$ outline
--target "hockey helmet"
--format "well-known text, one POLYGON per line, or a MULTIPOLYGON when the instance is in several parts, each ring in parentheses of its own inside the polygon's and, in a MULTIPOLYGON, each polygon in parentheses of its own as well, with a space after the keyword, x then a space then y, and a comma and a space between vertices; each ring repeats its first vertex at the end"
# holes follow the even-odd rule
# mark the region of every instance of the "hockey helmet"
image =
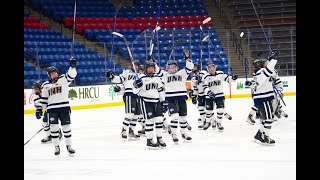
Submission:
POLYGON ((259 59, 255 59, 253 63, 254 68, 257 70, 261 69, 261 67, 262 69, 264 65, 268 60, 265 58, 257 58, 259 59))
POLYGON ((167 63, 167 64, 166 68, 167 72, 173 74, 171 73, 176 73, 178 70, 178 65, 177 61, 173 60, 169 60, 167 63))
POLYGON ((153 76, 155 72, 155 62, 151 61, 146 61, 145 64, 145 74, 151 76, 153 76), (150 67, 154 67, 154 72, 150 73, 148 73, 148 68, 150 67))
POLYGON ((200 68, 198 62, 195 62, 194 65, 194 67, 192 71, 194 73, 196 73, 200 71, 200 68))
POLYGON ((215 64, 211 61, 208 61, 206 65, 207 66, 207 70, 210 74, 214 74, 216 72, 216 68, 215 64))
POLYGON ((134 59, 133 64, 139 68, 135 70, 138 72, 139 72, 141 64, 139 60, 135 60, 134 59))

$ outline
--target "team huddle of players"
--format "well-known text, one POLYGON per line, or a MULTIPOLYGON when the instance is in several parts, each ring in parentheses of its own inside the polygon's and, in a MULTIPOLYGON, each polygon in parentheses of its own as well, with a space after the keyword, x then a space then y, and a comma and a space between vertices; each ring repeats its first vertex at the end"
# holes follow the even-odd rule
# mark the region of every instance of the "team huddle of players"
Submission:
MULTIPOLYGON (((191 128, 187 121, 187 105, 186 101, 188 98, 186 84, 188 75, 193 71, 192 84, 192 88, 189 93, 193 104, 196 104, 200 115, 198 128, 207 130, 211 125, 213 129, 217 128, 220 132, 224 130, 222 123, 223 115, 230 120, 233 118, 225 111, 225 99, 223 89, 224 81, 229 82, 237 80, 237 74, 226 74, 221 71, 217 70, 213 62, 208 61, 206 70, 202 70, 202 66, 192 62, 189 55, 189 50, 184 49, 183 53, 186 63, 185 68, 179 70, 178 63, 174 60, 169 60, 166 66, 166 70, 160 70, 152 56, 149 56, 142 69, 139 61, 134 61, 131 68, 123 71, 119 76, 114 75, 110 70, 106 72, 107 79, 114 83, 123 84, 124 88, 123 100, 125 105, 125 116, 122 127, 121 138, 131 140, 138 140, 141 135, 147 137, 147 148, 152 149, 165 148, 166 144, 162 137, 164 127, 171 134, 173 142, 177 144, 179 140, 177 135, 178 123, 183 141, 184 142, 191 142, 192 139, 186 130, 191 128), (138 121, 143 128, 136 133, 135 128, 138 121), (165 114, 169 114, 170 126, 166 119, 165 114), (214 114, 214 107, 216 107, 217 118, 214 114)), ((71 148, 70 108, 68 98, 68 86, 76 76, 75 63, 75 59, 71 58, 70 63, 70 68, 67 73, 59 76, 58 71, 55 67, 48 68, 48 75, 51 79, 45 82, 40 86, 39 82, 35 83, 34 89, 37 95, 34 100, 37 109, 36 116, 39 120, 42 116, 42 109, 46 110, 43 120, 43 126, 47 136, 42 140, 42 143, 52 142, 55 147, 55 155, 60 155, 60 150, 59 143, 62 138, 62 133, 60 129, 58 120, 60 120, 63 133, 69 154, 71 155, 76 152, 71 148)), ((275 144, 274 140, 270 138, 270 130, 275 117, 289 117, 282 109, 278 96, 282 96, 282 84, 274 68, 277 60, 270 58, 260 58, 254 61, 255 68, 252 81, 246 81, 246 85, 251 87, 254 104, 246 121, 251 124, 255 124, 254 118, 255 113, 260 120, 260 126, 254 138, 259 144, 275 144), (276 96, 274 88, 278 94, 276 96)), ((115 91, 120 91, 119 86, 116 86, 115 91)))

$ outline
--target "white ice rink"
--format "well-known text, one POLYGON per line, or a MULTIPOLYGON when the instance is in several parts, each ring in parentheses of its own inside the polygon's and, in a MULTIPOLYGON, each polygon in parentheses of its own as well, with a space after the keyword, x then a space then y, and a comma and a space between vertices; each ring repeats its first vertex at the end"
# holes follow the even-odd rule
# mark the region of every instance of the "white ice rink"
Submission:
MULTIPOLYGON (((173 179, 180 180, 216 180, 291 180, 296 179, 296 96, 289 96, 284 98, 287 105, 283 108, 289 115, 288 119, 282 118, 274 123, 271 132, 271 136, 276 142, 276 146, 262 146, 252 142, 259 125, 250 125, 245 121, 252 104, 252 98, 226 99, 226 110, 234 118, 230 121, 224 117, 222 124, 225 128, 224 132, 219 132, 210 128, 206 131, 196 129, 198 125, 198 114, 197 107, 188 101, 188 122, 193 128, 190 133, 192 138, 192 143, 183 143, 179 133, 179 145, 174 145, 171 136, 167 134, 162 135, 168 147, 164 150, 148 150, 146 146, 146 140, 144 136, 138 141, 131 141, 125 142, 120 139, 120 134, 124 112, 124 107, 101 108, 84 110, 72 110, 72 129, 73 147, 76 152, 75 157, 68 157, 64 141, 60 143, 61 151, 60 158, 54 157, 54 146, 50 144, 41 144, 40 140, 46 135, 42 131, 24 147, 24 176, 26 180, 55 180, 60 179, 67 180, 85 180, 144 179, 149 180, 154 179, 169 180, 173 179)), ((24 127, 24 138, 25 142, 35 134, 42 126, 42 121, 36 119, 34 114, 25 116, 24 127)), ((141 126, 137 125, 136 132, 141 126)))

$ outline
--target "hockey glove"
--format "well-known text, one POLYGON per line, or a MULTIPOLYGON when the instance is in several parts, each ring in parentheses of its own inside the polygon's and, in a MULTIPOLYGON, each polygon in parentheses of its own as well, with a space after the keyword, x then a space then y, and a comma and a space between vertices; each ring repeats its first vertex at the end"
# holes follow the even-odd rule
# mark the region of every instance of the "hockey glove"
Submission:
POLYGON ((168 110, 168 101, 163 101, 162 104, 163 109, 163 113, 167 112, 168 110))
POLYGON ((193 96, 195 97, 192 97, 192 103, 196 105, 197 103, 197 96, 193 96))
POLYGON ((110 69, 106 72, 106 77, 110 80, 112 80, 114 77, 114 75, 110 69))
POLYGON ((133 86, 138 89, 139 88, 143 85, 143 83, 141 79, 137 79, 139 80, 134 81, 133 86))
POLYGON ((275 57, 277 53, 278 52, 271 52, 271 53, 268 57, 267 59, 270 61, 271 59, 275 59, 275 57))
POLYGON ((197 79, 198 83, 199 85, 202 81, 201 82, 202 79, 200 75, 196 75, 195 78, 196 81, 197 79))
POLYGON ((151 62, 155 62, 155 60, 152 55, 148 55, 148 60, 151 62))
POLYGON ((190 51, 188 49, 184 49, 183 52, 184 59, 186 60, 190 59, 190 51))
POLYGON ((215 94, 211 91, 208 91, 207 95, 212 98, 215 98, 215 94))
POLYGON ((70 60, 70 67, 75 68, 76 66, 76 62, 77 62, 75 58, 73 57, 71 57, 70 60))
POLYGON ((37 119, 41 119, 42 115, 42 109, 38 108, 37 110, 36 108, 36 114, 35 114, 37 119))
POLYGON ((232 77, 233 80, 235 80, 239 77, 235 74, 233 74, 232 77))
POLYGON ((245 83, 246 86, 251 86, 252 82, 247 80, 245 83))
POLYGON ((116 92, 116 93, 121 91, 121 87, 116 85, 114 88, 114 92, 116 92))

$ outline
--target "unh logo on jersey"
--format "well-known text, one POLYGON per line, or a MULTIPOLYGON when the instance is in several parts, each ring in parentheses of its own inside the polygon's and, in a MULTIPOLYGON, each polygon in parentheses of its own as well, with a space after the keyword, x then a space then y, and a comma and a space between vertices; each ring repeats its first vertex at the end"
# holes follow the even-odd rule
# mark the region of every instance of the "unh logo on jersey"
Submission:
POLYGON ((135 80, 136 78, 136 76, 132 75, 128 75, 128 80, 135 80))
POLYGON ((58 87, 50 88, 48 91, 49 96, 59 93, 62 93, 62 87, 60 86, 56 86, 58 87))
POLYGON ((159 88, 158 87, 158 84, 156 83, 149 83, 151 84, 146 84, 146 90, 155 89, 159 88))
POLYGON ((217 86, 221 85, 221 81, 219 80, 215 80, 217 81, 209 82, 208 85, 209 87, 216 86, 217 86))
POLYGON ((167 82, 170 83, 172 81, 173 82, 178 81, 182 81, 182 76, 180 75, 173 75, 175 76, 170 76, 167 78, 167 82))

